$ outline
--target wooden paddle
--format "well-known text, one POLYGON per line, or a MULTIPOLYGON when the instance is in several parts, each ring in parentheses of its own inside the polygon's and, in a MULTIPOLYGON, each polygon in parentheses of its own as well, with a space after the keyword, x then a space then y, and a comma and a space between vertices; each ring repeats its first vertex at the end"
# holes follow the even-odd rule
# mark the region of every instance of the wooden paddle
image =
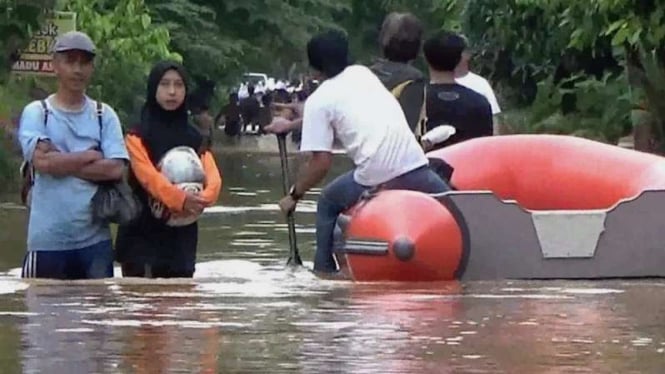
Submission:
MULTIPOLYGON (((294 213, 293 211, 287 214, 287 220, 290 249, 287 265, 294 266, 302 265, 302 261, 297 246, 294 213)), ((285 197, 289 192, 290 187, 289 176, 289 171, 286 144, 286 134, 277 134, 278 143, 281 162, 282 175, 283 193, 285 197)))

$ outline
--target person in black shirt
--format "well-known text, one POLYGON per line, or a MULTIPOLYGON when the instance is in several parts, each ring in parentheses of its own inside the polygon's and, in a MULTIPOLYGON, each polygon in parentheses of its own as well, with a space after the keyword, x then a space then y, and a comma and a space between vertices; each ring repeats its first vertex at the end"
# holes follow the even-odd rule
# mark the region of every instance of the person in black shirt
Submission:
POLYGON ((426 119, 424 133, 442 125, 450 125, 456 129, 456 133, 445 141, 435 145, 430 145, 431 148, 439 148, 477 137, 489 136, 493 135, 493 127, 491 106, 484 96, 470 89, 455 83, 455 69, 461 59, 462 53, 466 48, 466 42, 461 36, 447 31, 440 31, 426 41, 423 48, 424 54, 429 67, 430 77, 430 84, 426 87, 427 96, 425 117, 426 119))
POLYGON ((215 120, 215 124, 219 123, 221 117, 224 117, 224 131, 228 136, 233 137, 239 135, 241 131, 241 110, 239 102, 238 94, 234 92, 230 94, 229 93, 228 102, 223 108, 220 112, 215 120))
POLYGON ((240 108, 241 114, 243 121, 243 133, 245 133, 248 129, 253 130, 258 126, 258 120, 260 109, 260 104, 255 94, 255 88, 253 84, 249 84, 247 89, 249 96, 245 98, 240 100, 240 108))

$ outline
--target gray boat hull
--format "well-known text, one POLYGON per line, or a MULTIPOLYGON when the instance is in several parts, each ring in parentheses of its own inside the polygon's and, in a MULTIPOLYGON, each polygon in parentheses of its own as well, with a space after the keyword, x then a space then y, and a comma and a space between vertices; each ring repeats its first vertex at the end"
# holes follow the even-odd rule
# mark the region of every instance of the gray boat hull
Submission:
POLYGON ((458 272, 459 278, 465 280, 481 280, 514 278, 537 279, 587 279, 643 277, 665 277, 665 221, 662 216, 665 211, 665 191, 645 191, 635 199, 623 201, 609 210, 532 212, 524 209, 515 202, 503 202, 490 192, 454 192, 438 199, 454 203, 465 225, 465 260, 458 272))
MULTIPOLYGON (((462 233, 463 241, 462 255, 454 279, 465 280, 531 279, 588 279, 665 277, 665 191, 646 191, 633 199, 621 201, 609 210, 547 211, 528 211, 514 201, 503 201, 490 192, 454 191, 434 197, 450 211, 462 233)), ((338 262, 347 267, 349 256, 394 256, 394 243, 344 236, 351 217, 343 215, 338 220, 338 226, 335 233, 335 245, 338 262), (381 251, 368 252, 367 247, 378 248, 382 242, 384 246, 381 251)), ((405 261, 405 272, 410 265, 405 261)))

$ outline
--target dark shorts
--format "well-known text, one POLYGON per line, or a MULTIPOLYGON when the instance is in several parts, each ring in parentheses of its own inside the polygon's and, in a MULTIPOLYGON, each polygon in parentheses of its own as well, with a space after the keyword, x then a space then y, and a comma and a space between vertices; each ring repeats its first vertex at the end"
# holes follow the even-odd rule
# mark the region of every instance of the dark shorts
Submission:
POLYGON ((122 277, 158 278, 192 278, 195 270, 195 266, 193 263, 189 264, 179 264, 179 266, 170 266, 166 264, 155 265, 139 263, 121 263, 122 277))
POLYGON ((111 241, 104 241, 88 247, 74 250, 50 251, 30 251, 25 255, 21 276, 24 278, 43 278, 64 280, 95 279, 108 278, 113 277, 113 261, 114 257, 112 243, 111 241))

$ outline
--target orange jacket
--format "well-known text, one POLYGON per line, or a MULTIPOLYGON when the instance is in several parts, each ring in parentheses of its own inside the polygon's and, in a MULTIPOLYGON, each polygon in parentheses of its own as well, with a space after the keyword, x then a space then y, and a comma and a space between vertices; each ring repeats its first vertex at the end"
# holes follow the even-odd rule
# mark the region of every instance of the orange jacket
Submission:
MULTIPOLYGON (((185 192, 174 185, 158 170, 152 162, 144 145, 140 137, 133 134, 128 134, 125 139, 130 159, 131 168, 138 181, 148 194, 160 201, 171 211, 177 213, 182 211, 186 196, 185 192)), ((214 204, 218 199, 222 185, 222 178, 213 155, 210 151, 206 151, 201 157, 202 163, 206 177, 206 183, 200 197, 204 199, 210 205, 214 204)))

